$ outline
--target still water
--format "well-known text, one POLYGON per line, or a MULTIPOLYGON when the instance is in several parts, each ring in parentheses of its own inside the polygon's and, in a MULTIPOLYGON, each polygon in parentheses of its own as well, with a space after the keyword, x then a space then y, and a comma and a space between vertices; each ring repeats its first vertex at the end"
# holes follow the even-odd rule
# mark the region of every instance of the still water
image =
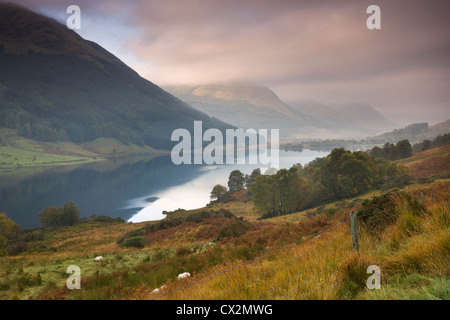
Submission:
MULTIPOLYGON (((203 207, 210 201, 209 196, 214 185, 221 184, 226 186, 230 172, 237 169, 246 174, 250 174, 252 170, 258 167, 264 172, 266 168, 256 165, 222 165, 218 166, 196 165, 174 165, 169 155, 148 160, 142 159, 138 161, 123 163, 109 161, 77 167, 53 168, 25 175, 21 174, 1 178, 0 185, 0 212, 4 212, 24 229, 40 226, 38 212, 52 205, 61 206, 72 200, 80 210, 82 218, 93 214, 120 217, 131 222, 138 222, 163 219, 165 215, 161 212, 174 210, 179 208, 192 209, 203 207)), ((318 157, 325 157, 330 151, 314 151, 305 149, 301 152, 280 151, 280 168, 288 168, 297 163, 304 165, 318 157)))

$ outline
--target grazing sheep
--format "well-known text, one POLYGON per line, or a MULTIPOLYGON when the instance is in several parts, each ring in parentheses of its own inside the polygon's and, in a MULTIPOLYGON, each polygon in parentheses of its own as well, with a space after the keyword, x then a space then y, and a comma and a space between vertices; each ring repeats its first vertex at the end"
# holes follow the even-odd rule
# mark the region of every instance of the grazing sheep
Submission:
POLYGON ((102 256, 98 256, 95 258, 94 259, 95 262, 99 262, 103 261, 103 257, 102 256))
POLYGON ((151 293, 154 293, 159 292, 159 291, 167 288, 167 284, 166 286, 165 284, 159 288, 154 289, 151 293))
POLYGON ((191 276, 189 272, 185 272, 178 275, 178 280, 184 279, 191 276))

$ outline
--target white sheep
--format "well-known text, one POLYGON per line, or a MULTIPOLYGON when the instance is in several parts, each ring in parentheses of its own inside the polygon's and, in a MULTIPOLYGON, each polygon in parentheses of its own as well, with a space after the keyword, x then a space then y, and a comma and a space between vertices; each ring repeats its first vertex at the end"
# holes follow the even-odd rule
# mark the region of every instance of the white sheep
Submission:
POLYGON ((99 262, 103 261, 103 257, 102 256, 98 256, 95 258, 94 259, 95 262, 99 262))
POLYGON ((181 280, 191 276, 189 272, 185 272, 178 275, 178 280, 181 280))
POLYGON ((167 285, 165 284, 159 288, 154 289, 151 293, 154 293, 159 292, 159 291, 167 288, 167 285))

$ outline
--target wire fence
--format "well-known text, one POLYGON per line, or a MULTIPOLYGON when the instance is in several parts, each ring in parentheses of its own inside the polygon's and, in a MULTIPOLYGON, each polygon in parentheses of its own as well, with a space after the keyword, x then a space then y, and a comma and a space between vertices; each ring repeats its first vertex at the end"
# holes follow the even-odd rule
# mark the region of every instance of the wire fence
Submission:
MULTIPOLYGON (((357 211, 350 211, 350 223, 338 223, 323 230, 282 246, 246 261, 235 265, 157 296, 154 300, 166 297, 203 282, 223 276, 218 282, 227 282, 226 285, 215 287, 222 289, 220 294, 207 298, 216 300, 227 299, 251 300, 274 299, 303 299, 323 297, 321 290, 328 290, 337 283, 339 273, 343 266, 342 262, 353 252, 359 251, 359 236, 363 235, 366 241, 366 232, 361 232, 366 218, 371 217, 376 217, 376 223, 381 223, 383 219, 375 212, 358 216, 357 211), (295 250, 286 253, 286 259, 282 259, 278 256, 274 259, 277 263, 271 267, 257 268, 253 272, 251 266, 258 260, 270 261, 269 256, 297 247, 299 245, 306 246, 305 250, 297 250, 298 254, 294 254, 295 250), (242 282, 229 285, 227 281, 238 277, 233 278, 232 272, 243 272, 246 276, 242 282), (338 232, 339 227, 343 229, 338 232)), ((420 202, 424 204, 424 196, 421 192, 420 197, 420 202)), ((434 200, 434 196, 432 193, 429 199, 434 200)))
POLYGON ((336 252, 345 246, 349 247, 349 243, 345 243, 338 248, 332 251, 332 253, 319 259, 313 264, 309 264, 308 267, 297 272, 292 272, 293 269, 297 269, 295 264, 298 263, 300 258, 302 258, 321 247, 350 232, 347 230, 327 240, 302 253, 297 255, 282 263, 268 270, 263 272, 215 297, 215 299, 229 299, 237 296, 240 299, 245 299, 246 297, 240 293, 246 292, 245 288, 253 286, 257 288, 258 294, 257 298, 258 300, 280 295, 284 292, 289 292, 289 286, 296 281, 300 285, 300 277, 302 273, 323 261, 336 252), (281 271, 286 275, 284 280, 270 285, 269 288, 262 291, 258 288, 262 287, 258 282, 259 280, 269 278, 276 279, 276 273, 281 271))
POLYGON ((225 277, 235 271, 242 272, 241 268, 250 269, 250 265, 254 263, 277 253, 281 253, 297 246, 309 244, 311 248, 294 255, 287 254, 288 258, 269 268, 258 272, 243 281, 225 289, 219 294, 208 299, 222 300, 233 299, 245 300, 282 299, 300 299, 311 294, 313 286, 317 287, 317 283, 327 286, 325 279, 331 279, 339 272, 339 262, 352 252, 351 231, 347 223, 338 223, 325 229, 269 251, 263 254, 210 275, 154 297, 153 301, 164 297, 168 298, 176 293, 201 283, 221 276, 225 277), (329 237, 330 232, 340 228, 345 229, 329 237))

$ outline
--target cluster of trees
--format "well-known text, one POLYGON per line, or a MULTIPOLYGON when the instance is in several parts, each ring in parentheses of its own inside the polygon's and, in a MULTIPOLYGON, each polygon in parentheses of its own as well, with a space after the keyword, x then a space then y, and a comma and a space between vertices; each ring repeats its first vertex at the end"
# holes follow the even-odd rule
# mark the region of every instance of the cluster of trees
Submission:
POLYGON ((409 140, 405 139, 398 142, 394 144, 387 142, 382 148, 378 147, 374 147, 370 152, 371 157, 379 157, 390 160, 395 160, 407 158, 411 156, 415 152, 425 151, 425 150, 450 143, 450 133, 446 134, 437 136, 435 139, 431 140, 427 139, 420 143, 414 144, 412 147, 409 140))
POLYGON ((255 181, 257 177, 261 175, 261 170, 258 168, 254 169, 250 175, 245 175, 239 170, 235 170, 230 173, 227 185, 229 186, 227 187, 220 184, 215 185, 212 190, 209 198, 213 201, 222 201, 222 202, 230 200, 231 195, 236 191, 240 191, 246 189, 248 190, 251 184, 255 181))
MULTIPOLYGON (((351 152, 339 147, 339 149, 334 149, 326 158, 318 158, 303 167, 299 164, 293 166, 289 169, 282 169, 271 175, 261 175, 260 170, 249 176, 245 176, 239 172, 233 171, 230 175, 228 183, 229 191, 225 186, 216 185, 211 193, 211 198, 219 201, 227 200, 227 195, 231 192, 247 189, 251 197, 254 208, 264 216, 274 216, 286 214, 312 207, 331 201, 357 196, 373 188, 382 188, 387 179, 392 185, 392 178, 403 177, 410 177, 409 169, 381 157, 373 157, 370 153, 361 151, 351 152)), ((401 179, 402 183, 410 181, 407 179, 401 179)))
POLYGON ((282 149, 286 151, 288 150, 301 152, 304 148, 312 150, 321 149, 326 149, 330 150, 334 148, 344 148, 349 146, 356 145, 362 143, 354 139, 350 140, 340 139, 327 139, 325 140, 320 140, 300 141, 296 141, 284 143, 281 146, 282 149))
POLYGON ((73 201, 69 201, 63 207, 59 207, 51 206, 41 211, 38 216, 40 221, 43 228, 52 229, 61 226, 69 226, 73 225, 79 221, 80 217, 80 212, 75 205, 73 201))
POLYGON ((47 119, 42 119, 20 108, 0 109, 0 127, 5 127, 17 130, 18 135, 35 140, 51 142, 60 141, 66 141, 81 142, 94 140, 101 137, 114 138, 126 144, 133 143, 139 145, 144 145, 144 141, 140 134, 132 131, 120 124, 114 123, 108 120, 103 121, 99 120, 93 114, 91 119, 87 116, 81 116, 75 112, 70 110, 66 110, 65 118, 68 114, 72 121, 65 119, 63 120, 54 115, 48 114, 47 119))
POLYGON ((300 177, 298 167, 294 166, 288 170, 284 169, 279 170, 273 175, 259 175, 254 182, 250 185, 249 190, 252 196, 252 201, 256 209, 263 214, 271 216, 287 214, 293 212, 298 209, 305 207, 311 196, 311 189, 305 178, 300 177))
POLYGON ((382 134, 376 137, 368 138, 367 141, 369 143, 380 144, 386 141, 399 141, 405 139, 409 139, 412 141, 416 141, 419 137, 428 132, 429 128, 428 123, 424 122, 422 123, 417 123, 411 124, 403 128, 399 129, 395 129, 390 132, 382 134))
POLYGON ((409 141, 406 139, 400 141, 396 144, 392 144, 388 142, 382 147, 384 148, 375 147, 370 151, 371 157, 379 157, 390 160, 395 160, 407 158, 413 155, 413 151, 412 147, 409 141))
POLYGON ((441 146, 450 143, 450 132, 446 134, 437 136, 435 139, 431 140, 427 139, 420 143, 414 144, 413 149, 414 152, 423 151, 439 146, 441 146))

